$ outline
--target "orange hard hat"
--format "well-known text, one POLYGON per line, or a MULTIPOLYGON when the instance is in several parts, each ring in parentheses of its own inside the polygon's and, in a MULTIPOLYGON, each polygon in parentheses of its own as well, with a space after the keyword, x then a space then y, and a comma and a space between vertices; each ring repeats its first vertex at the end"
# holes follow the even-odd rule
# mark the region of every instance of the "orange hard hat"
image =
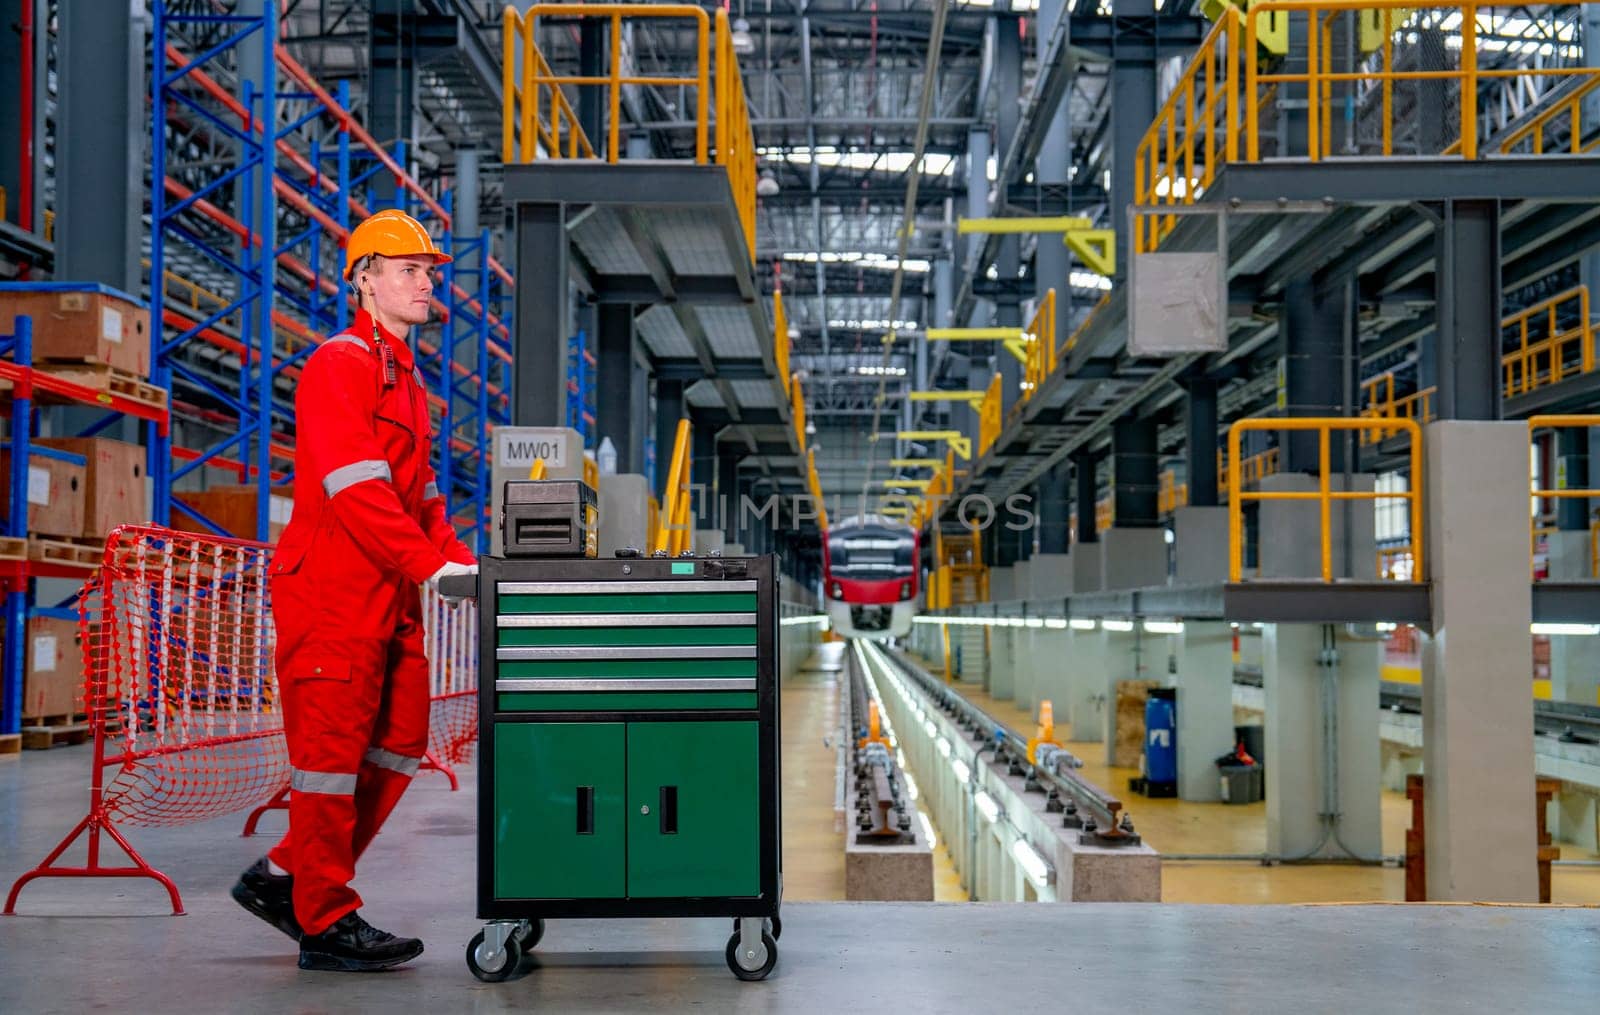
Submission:
POLYGON ((387 209, 371 215, 352 230, 347 243, 344 276, 347 281, 352 279, 355 268, 373 254, 388 257, 429 256, 437 266, 450 262, 453 258, 437 249, 426 229, 415 219, 399 209, 387 209))

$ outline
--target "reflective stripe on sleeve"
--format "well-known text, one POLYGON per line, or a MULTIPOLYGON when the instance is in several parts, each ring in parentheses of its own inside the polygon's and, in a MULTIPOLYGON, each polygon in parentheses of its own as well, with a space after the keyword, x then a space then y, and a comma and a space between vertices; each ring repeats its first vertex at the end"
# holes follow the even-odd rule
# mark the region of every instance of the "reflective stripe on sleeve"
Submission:
POLYGON ((310 771, 293 769, 291 780, 291 789, 295 792, 353 796, 355 792, 357 783, 357 775, 352 774, 310 771))
POLYGON ((322 345, 329 345, 337 343, 342 344, 348 343, 356 345, 369 352, 371 351, 367 343, 352 334, 344 333, 328 337, 322 345))
POLYGON ((424 497, 425 501, 439 498, 441 494, 440 490, 436 482, 430 482, 425 486, 424 497))
POLYGON ((370 764, 393 771, 409 777, 414 776, 418 769, 421 758, 408 757, 377 747, 372 747, 365 753, 365 761, 370 764))
POLYGON ((325 478, 323 483, 326 495, 330 499, 346 489, 359 483, 375 479, 392 480, 392 474, 388 463, 382 459, 358 461, 330 471, 325 478))

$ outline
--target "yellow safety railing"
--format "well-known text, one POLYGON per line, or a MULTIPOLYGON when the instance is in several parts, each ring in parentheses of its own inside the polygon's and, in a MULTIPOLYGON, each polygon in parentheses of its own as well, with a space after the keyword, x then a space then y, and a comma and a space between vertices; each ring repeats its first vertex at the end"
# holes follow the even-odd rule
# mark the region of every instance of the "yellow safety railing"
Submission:
POLYGON ((755 208, 756 154, 747 103, 726 10, 716 10, 715 21, 703 8, 687 4, 538 3, 521 13, 509 6, 503 10, 503 94, 502 157, 505 164, 528 163, 540 158, 597 159, 613 163, 622 159, 622 89, 632 86, 693 90, 695 107, 695 163, 725 166, 752 261, 755 253, 755 208), (692 74, 624 74, 623 22, 645 18, 691 21, 695 34, 695 66, 692 74), (536 31, 539 18, 604 19, 610 23, 609 72, 603 75, 557 74, 537 44, 536 31), (608 89, 608 134, 601 153, 595 152, 564 89, 602 85, 608 89))
MULTIPOLYGON (((1212 184, 1222 166, 1233 161, 1260 162, 1263 138, 1278 139, 1315 162, 1336 155, 1335 126, 1346 122, 1348 89, 1378 117, 1380 138, 1370 156, 1395 156, 1395 128, 1415 112, 1396 98, 1396 86, 1427 81, 1457 84, 1460 94, 1453 111, 1429 111, 1429 115, 1448 116, 1458 141, 1436 155, 1474 160, 1480 157, 1478 100, 1479 84, 1490 80, 1584 82, 1502 140, 1490 154, 1560 154, 1546 140, 1566 125, 1566 151, 1579 154, 1600 144, 1583 141, 1583 103, 1600 84, 1600 67, 1487 66, 1478 35, 1512 14, 1506 6, 1483 2, 1417 4, 1416 0, 1251 0, 1247 14, 1228 4, 1218 11, 1216 23, 1183 72, 1135 151, 1135 202, 1144 206, 1190 204, 1212 184), (1455 65, 1437 70, 1408 69, 1423 42, 1419 28, 1450 23, 1460 42, 1455 65), (1288 87, 1302 90, 1307 101, 1305 123, 1285 135, 1279 98, 1288 87), (1297 33, 1294 61, 1263 58, 1261 50, 1284 51, 1286 19, 1301 18, 1315 29, 1297 33), (1347 51, 1335 41, 1342 35, 1357 38, 1364 57, 1348 70, 1335 70, 1347 51)), ((1134 232, 1135 252, 1151 252, 1176 226, 1177 215, 1139 215, 1134 232)))
POLYGON ((803 449, 807 446, 805 395, 798 373, 790 376, 788 385, 791 413, 791 421, 797 441, 797 446, 803 449))
MULTIPOLYGON (((1240 482, 1244 485, 1257 485, 1267 476, 1277 474, 1280 470, 1280 448, 1273 447, 1244 459, 1240 482)), ((1219 452, 1217 459, 1219 489, 1225 492, 1231 488, 1232 470, 1224 452, 1219 452)), ((1272 429, 1270 426, 1257 429, 1272 429)))
POLYGON ((1109 495, 1096 501, 1095 509, 1095 520, 1096 532, 1106 532, 1114 526, 1115 514, 1115 505, 1113 496, 1109 495))
POLYGON ((1410 543, 1378 549, 1376 556, 1376 573, 1380 580, 1410 580, 1415 564, 1410 543))
POLYGON ((652 547, 653 552, 665 550, 673 557, 691 548, 692 537, 690 525, 691 501, 690 475, 692 428, 690 419, 679 419, 652 547))
POLYGON ((1158 515, 1170 515, 1179 508, 1188 504, 1188 489, 1186 483, 1178 483, 1175 471, 1165 470, 1159 476, 1158 515))
MULTIPOLYGON (((1600 426, 1600 414, 1542 414, 1528 417, 1530 441, 1539 430, 1558 430, 1568 428, 1586 428, 1600 426)), ((1591 488, 1540 487, 1536 486, 1531 489, 1531 497, 1558 499, 1578 498, 1591 499, 1600 498, 1600 489, 1591 488)), ((1600 533, 1596 528, 1596 523, 1592 523, 1590 529, 1591 575, 1600 575, 1600 533)), ((1555 530, 1539 528, 1536 519, 1531 522, 1532 548, 1530 554, 1536 552, 1539 537, 1555 530)))
MULTIPOLYGON (((1432 387, 1397 398, 1395 394, 1395 379, 1392 372, 1363 382, 1361 417, 1379 419, 1408 419, 1420 424, 1430 422, 1433 418, 1432 397, 1436 390, 1432 387)), ((1358 437, 1362 444, 1378 443, 1398 433, 1399 429, 1385 426, 1363 429, 1358 437)))
MULTIPOLYGON (((1403 491, 1336 491, 1331 488, 1331 434, 1335 431, 1360 431, 1368 425, 1360 418, 1256 418, 1236 421, 1229 429, 1227 440, 1230 582, 1242 581, 1244 544, 1243 501, 1296 500, 1317 502, 1320 509, 1321 578, 1326 582, 1333 581, 1331 512, 1333 501, 1400 499, 1410 502, 1413 549, 1413 581, 1423 579, 1423 525, 1421 492, 1413 488, 1403 491), (1319 489, 1315 491, 1245 491, 1242 480, 1241 440, 1245 431, 1313 431, 1319 435, 1319 489)), ((1422 476, 1422 428, 1413 420, 1394 420, 1394 426, 1409 436, 1411 476, 1422 476)))
POLYGON ((788 333, 788 323, 781 291, 773 293, 774 319, 775 323, 774 338, 774 358, 778 377, 783 385, 785 396, 790 395, 790 341, 788 333))
POLYGON ((1549 149, 1547 143, 1551 130, 1565 126, 1567 133, 1565 141, 1567 153, 1577 155, 1600 149, 1600 132, 1593 138, 1585 141, 1585 124, 1594 125, 1584 117, 1585 106, 1595 102, 1594 94, 1600 89, 1600 76, 1592 76, 1579 87, 1552 103, 1537 116, 1505 136, 1496 147, 1500 154, 1523 153, 1541 155, 1549 149))
POLYGON ((1024 363, 1024 374, 1020 396, 1016 403, 1019 408, 1038 391, 1056 369, 1058 354, 1056 346, 1056 323, 1057 301, 1056 290, 1052 288, 1046 293, 1034 315, 1024 328, 1024 339, 1027 354, 1024 363))
MULTIPOLYGON (((1230 6, 1223 11, 1179 79, 1135 151, 1134 186, 1138 204, 1190 204, 1209 187, 1223 164, 1240 159, 1241 93, 1246 61, 1240 12, 1230 6)), ((1137 216, 1134 237, 1136 253, 1153 251, 1176 225, 1176 215, 1137 216)))
MULTIPOLYGON (((1503 319, 1502 330, 1517 329, 1519 346, 1502 356, 1503 394, 1508 399, 1594 371, 1597 361, 1588 287, 1577 286, 1503 319), (1572 322, 1564 326, 1559 322, 1564 315, 1572 322)), ((1432 401, 1436 386, 1397 398, 1392 372, 1367 381, 1362 385, 1362 416, 1375 419, 1409 419, 1423 424, 1434 420, 1432 401)), ((1395 433, 1391 427, 1374 427, 1362 431, 1362 443, 1376 443, 1395 433)))
POLYGON ((997 371, 992 377, 979 410, 979 438, 977 452, 979 457, 985 455, 999 436, 1002 426, 1002 405, 1003 401, 1002 382, 1002 375, 997 371))
POLYGON ((806 457, 806 479, 809 491, 815 503, 818 526, 825 531, 828 527, 828 520, 823 493, 815 463, 815 447, 807 449, 806 457))
POLYGON ((1596 366, 1588 287, 1580 285, 1543 301, 1505 319, 1502 327, 1518 329, 1519 347, 1503 357, 1504 396, 1508 398, 1527 393, 1545 385, 1558 383, 1569 377, 1591 372, 1596 366), (1573 323, 1563 328, 1558 323, 1563 311, 1568 311, 1573 323))

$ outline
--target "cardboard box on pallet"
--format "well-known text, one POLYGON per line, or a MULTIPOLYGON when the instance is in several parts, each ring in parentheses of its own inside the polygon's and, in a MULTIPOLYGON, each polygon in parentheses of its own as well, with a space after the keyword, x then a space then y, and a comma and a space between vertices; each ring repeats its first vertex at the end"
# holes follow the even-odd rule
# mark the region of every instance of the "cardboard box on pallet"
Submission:
POLYGON ((89 284, 67 288, 52 286, 48 291, 0 284, 0 333, 13 333, 15 316, 28 315, 33 321, 33 355, 36 364, 50 361, 98 363, 147 380, 150 374, 151 318, 149 308, 108 287, 89 284))
MULTIPOLYGON (((27 472, 27 528, 30 535, 67 539, 81 539, 85 522, 87 475, 87 467, 44 455, 35 450, 30 456, 27 472)), ((10 483, 11 453, 4 449, 0 454, 0 515, 8 514, 10 509, 10 483)))
MULTIPOLYGON (((232 536, 244 539, 256 539, 258 488, 254 485, 212 486, 204 491, 182 491, 173 493, 175 498, 205 516, 232 536)), ((292 486, 272 487, 270 508, 270 542, 276 542, 289 520, 292 507, 292 486)), ((175 508, 171 515, 173 528, 183 531, 213 534, 212 530, 175 508)))
POLYGON ((84 522, 80 534, 86 538, 102 540, 118 525, 145 523, 150 520, 150 508, 146 480, 146 450, 143 446, 102 438, 39 438, 34 443, 85 456, 88 462, 84 522))
POLYGON ((48 719, 58 725, 71 722, 73 717, 86 711, 83 700, 83 655, 77 621, 37 615, 28 621, 27 663, 24 687, 22 713, 25 725, 48 719))

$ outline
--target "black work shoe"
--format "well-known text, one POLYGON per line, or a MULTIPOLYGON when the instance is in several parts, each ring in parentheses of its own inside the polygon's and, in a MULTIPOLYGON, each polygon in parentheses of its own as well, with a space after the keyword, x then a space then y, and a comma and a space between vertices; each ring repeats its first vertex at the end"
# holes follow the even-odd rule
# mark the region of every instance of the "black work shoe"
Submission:
POLYGON ((231 891, 232 897, 243 907, 297 941, 302 938, 302 931, 294 915, 292 899, 293 875, 273 875, 269 868, 267 858, 263 857, 244 871, 231 891))
POLYGON ((423 943, 419 939, 398 937, 373 927, 355 912, 350 912, 320 934, 302 936, 298 968, 309 970, 362 971, 382 970, 414 959, 424 951, 423 943))

